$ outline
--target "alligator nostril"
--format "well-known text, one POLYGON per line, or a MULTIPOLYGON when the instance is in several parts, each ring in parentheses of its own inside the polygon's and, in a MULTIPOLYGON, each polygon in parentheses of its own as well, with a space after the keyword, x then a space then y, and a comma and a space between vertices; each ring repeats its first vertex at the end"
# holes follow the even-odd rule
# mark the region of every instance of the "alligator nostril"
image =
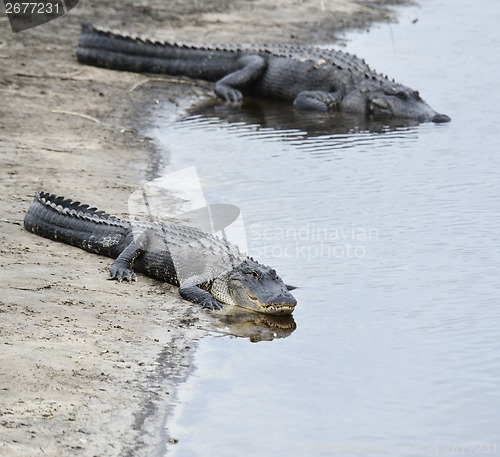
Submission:
POLYGON ((452 121, 450 120, 452 119, 448 116, 444 114, 437 114, 432 118, 432 122, 437 123, 444 123, 452 121))
POLYGON ((297 302, 295 298, 290 294, 286 293, 287 294, 282 294, 273 298, 272 301, 273 304, 282 305, 288 305, 293 307, 296 306, 297 302))

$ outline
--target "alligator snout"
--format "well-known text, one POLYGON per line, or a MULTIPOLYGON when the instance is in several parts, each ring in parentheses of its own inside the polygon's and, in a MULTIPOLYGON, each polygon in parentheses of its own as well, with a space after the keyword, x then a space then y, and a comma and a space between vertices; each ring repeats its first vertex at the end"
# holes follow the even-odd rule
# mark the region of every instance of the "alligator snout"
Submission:
POLYGON ((297 303, 296 299, 295 299, 290 293, 286 292, 272 298, 272 304, 277 305, 289 305, 290 307, 294 307, 297 303))
POLYGON ((275 296, 268 302, 263 304, 261 312, 268 314, 277 315, 286 315, 292 313, 297 303, 296 299, 289 293, 287 292, 276 296, 275 296))
POLYGON ((432 118, 432 122, 437 123, 444 123, 452 121, 450 120, 452 119, 448 116, 444 114, 437 114, 432 118))

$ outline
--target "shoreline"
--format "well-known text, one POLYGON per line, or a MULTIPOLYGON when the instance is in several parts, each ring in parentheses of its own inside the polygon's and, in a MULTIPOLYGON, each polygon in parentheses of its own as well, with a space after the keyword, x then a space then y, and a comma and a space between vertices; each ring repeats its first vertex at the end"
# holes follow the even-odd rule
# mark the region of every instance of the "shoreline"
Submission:
POLYGON ((181 299, 175 288, 143 276, 130 285, 107 281, 111 260, 36 236, 22 229, 22 219, 37 189, 76 199, 118 216, 126 216, 128 197, 141 183, 156 176, 162 163, 156 143, 143 134, 159 100, 168 100, 173 117, 178 107, 203 97, 212 97, 212 85, 182 78, 154 77, 79 65, 75 57, 81 22, 90 21, 102 26, 152 35, 158 38, 206 43, 253 41, 247 32, 263 41, 306 43, 333 41, 342 30, 363 27, 386 16, 374 8, 401 3, 390 1, 364 1, 364 7, 352 2, 331 2, 323 12, 319 1, 273 2, 213 1, 202 4, 194 1, 170 5, 169 10, 158 0, 146 3, 122 2, 115 10, 113 2, 84 1, 60 19, 13 35, 3 14, 0 24, 0 92, 4 101, 0 109, 0 173, 3 191, 0 195, 1 256, 0 353, 0 456, 140 456, 161 455, 165 448, 165 426, 175 395, 175 387, 188 376, 196 341, 209 333, 212 315, 181 299))

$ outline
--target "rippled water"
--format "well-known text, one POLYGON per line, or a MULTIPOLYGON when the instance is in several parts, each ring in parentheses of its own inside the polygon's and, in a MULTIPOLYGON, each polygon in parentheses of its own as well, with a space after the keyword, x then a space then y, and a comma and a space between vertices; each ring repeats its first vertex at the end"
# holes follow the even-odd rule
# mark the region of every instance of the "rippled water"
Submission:
POLYGON ((250 254, 273 266, 286 281, 299 287, 294 293, 299 303, 294 314, 296 328, 274 329, 262 339, 254 327, 239 327, 242 338, 223 336, 231 326, 200 342, 192 375, 179 389, 177 406, 168 423, 168 435, 180 441, 167 447, 168 455, 195 456, 395 455, 400 456, 486 454, 500 453, 500 282, 500 156, 498 147, 500 46, 500 3, 496 0, 435 0, 399 10, 401 23, 350 36, 347 49, 365 58, 373 67, 418 90, 432 107, 453 117, 450 125, 368 125, 333 115, 299 115, 285 105, 249 103, 241 109, 218 105, 205 107, 153 132, 171 154, 166 172, 196 165, 208 203, 232 203, 242 209, 250 254))

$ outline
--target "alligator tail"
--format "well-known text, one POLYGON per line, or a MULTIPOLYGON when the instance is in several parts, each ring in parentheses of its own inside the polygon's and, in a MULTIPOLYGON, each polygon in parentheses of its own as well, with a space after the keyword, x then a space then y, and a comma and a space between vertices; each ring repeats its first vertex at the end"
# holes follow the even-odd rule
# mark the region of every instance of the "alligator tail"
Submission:
POLYGON ((89 23, 84 22, 77 52, 77 58, 80 63, 117 70, 129 71, 143 73, 157 73, 184 76, 212 81, 216 81, 230 72, 238 69, 233 52, 222 50, 209 50, 204 48, 174 43, 169 43, 162 40, 149 39, 96 27, 89 23))
POLYGON ((40 236, 81 248, 87 251, 115 258, 120 254, 130 237, 130 224, 106 213, 63 197, 59 197, 43 192, 37 192, 32 203, 25 216, 24 223, 25 229, 40 236))

